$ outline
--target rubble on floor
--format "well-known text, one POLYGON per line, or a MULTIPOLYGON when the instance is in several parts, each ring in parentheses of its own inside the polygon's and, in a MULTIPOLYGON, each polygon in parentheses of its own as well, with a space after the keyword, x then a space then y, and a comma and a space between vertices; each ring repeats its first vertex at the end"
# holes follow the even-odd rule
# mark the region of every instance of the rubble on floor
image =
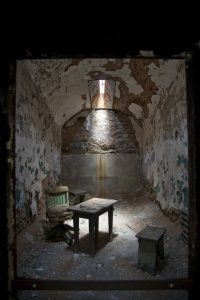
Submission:
MULTIPOLYGON (((53 280, 112 280, 163 279, 188 277, 188 248, 181 238, 181 227, 179 217, 173 222, 163 214, 158 205, 152 200, 151 195, 145 192, 140 192, 130 199, 124 195, 115 195, 119 201, 115 206, 113 221, 113 238, 112 242, 108 242, 108 217, 107 213, 100 216, 99 223, 99 234, 96 252, 94 258, 89 255, 88 219, 80 219, 80 253, 73 253, 73 247, 68 246, 64 241, 54 242, 46 240, 42 223, 42 216, 33 224, 19 234, 17 240, 17 273, 19 277, 53 280), (164 239, 164 246, 165 264, 162 270, 158 270, 155 276, 141 270, 137 267, 138 245, 138 240, 135 235, 147 225, 162 226, 167 229, 164 239)), ((46 291, 24 291, 19 293, 19 299, 24 300, 33 298, 42 300, 83 299, 117 299, 122 300, 139 299, 162 299, 164 300, 187 299, 187 291, 181 291, 85 291, 81 292, 71 291, 66 292, 46 291)), ((73 226, 72 220, 68 220, 68 225, 73 226)))

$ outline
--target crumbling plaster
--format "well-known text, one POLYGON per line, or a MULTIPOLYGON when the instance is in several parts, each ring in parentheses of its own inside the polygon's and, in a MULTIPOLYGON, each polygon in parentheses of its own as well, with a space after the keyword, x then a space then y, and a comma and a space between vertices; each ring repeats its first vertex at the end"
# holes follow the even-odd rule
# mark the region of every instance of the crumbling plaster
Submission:
POLYGON ((16 114, 16 198, 17 224, 18 229, 22 228, 26 223, 31 222, 37 214, 39 209, 41 209, 43 193, 43 183, 47 184, 54 184, 59 180, 60 170, 61 144, 61 128, 55 123, 44 98, 36 86, 34 81, 30 78, 24 61, 18 61, 17 64, 16 114))
POLYGON ((143 173, 146 180, 152 187, 156 193, 156 197, 163 209, 177 209, 187 205, 187 194, 188 190, 187 175, 187 128, 184 60, 172 59, 174 60, 152 59, 106 59, 69 59, 47 60, 30 60, 26 61, 26 66, 32 79, 41 92, 56 122, 59 126, 63 126, 69 119, 76 123, 74 119, 74 115, 87 112, 91 105, 88 87, 88 80, 105 79, 111 79, 116 81, 116 85, 115 96, 113 102, 113 108, 127 114, 131 120, 135 133, 140 152, 143 159, 143 173))
POLYGON ((184 61, 172 60, 171 61, 163 62, 159 69, 152 65, 149 66, 149 72, 152 80, 156 82, 158 89, 158 94, 152 97, 152 102, 148 104, 149 117, 144 120, 142 139, 143 165, 143 173, 147 182, 151 184, 156 194, 156 198, 163 210, 171 210, 175 211, 188 208, 188 147, 187 124, 186 97, 185 66, 184 61))
MULTIPOLYGON (((40 89, 45 98, 50 109, 55 117, 55 121, 61 126, 68 120, 82 109, 91 107, 88 85, 88 80, 105 79, 111 79, 116 81, 116 91, 113 106, 114 109, 118 109, 130 115, 141 126, 142 122, 142 118, 137 118, 128 108, 133 102, 141 106, 145 116, 148 115, 147 103, 151 103, 151 98, 157 90, 156 85, 148 74, 148 66, 153 60, 123 59, 59 59, 57 60, 29 60, 25 63, 30 71, 31 77, 40 89)), ((155 59, 152 64, 159 65, 159 61, 155 59)))

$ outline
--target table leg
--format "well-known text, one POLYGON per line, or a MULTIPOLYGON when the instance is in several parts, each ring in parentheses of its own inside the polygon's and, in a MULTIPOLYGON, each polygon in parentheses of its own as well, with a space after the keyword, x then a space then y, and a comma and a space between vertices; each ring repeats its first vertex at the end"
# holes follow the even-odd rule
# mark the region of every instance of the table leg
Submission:
POLYGON ((98 235, 99 225, 99 216, 97 216, 95 222, 95 241, 97 242, 98 235))
POLYGON ((95 219, 94 217, 90 217, 89 220, 89 232, 90 248, 90 252, 93 257, 95 250, 95 219))
POLYGON ((138 267, 142 269, 144 271, 146 271, 153 275, 157 274, 156 273, 156 269, 157 251, 157 242, 150 240, 139 238, 138 261, 138 267))
POLYGON ((108 216, 109 230, 109 241, 112 241, 112 237, 113 223, 113 210, 114 210, 112 206, 108 211, 108 216))
POLYGON ((75 213, 73 217, 74 227, 74 251, 77 252, 79 251, 79 218, 75 213))

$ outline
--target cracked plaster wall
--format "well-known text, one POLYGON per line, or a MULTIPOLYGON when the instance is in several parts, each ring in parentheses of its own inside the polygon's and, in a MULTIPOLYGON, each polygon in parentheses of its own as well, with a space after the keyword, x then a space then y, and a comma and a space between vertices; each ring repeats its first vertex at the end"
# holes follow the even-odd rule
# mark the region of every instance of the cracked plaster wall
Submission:
POLYGON ((143 158, 143 175, 145 179, 154 190, 156 194, 156 198, 163 209, 177 209, 187 206, 188 197, 187 168, 187 125, 185 91, 185 83, 184 60, 161 60, 152 58, 140 59, 75 59, 42 60, 31 60, 26 62, 31 78, 40 89, 42 95, 44 96, 57 124, 61 126, 76 115, 87 113, 91 106, 88 84, 88 80, 110 79, 116 81, 115 94, 113 100, 113 108, 127 114, 131 120, 139 150, 143 158))
POLYGON ((153 188, 156 194, 156 198, 163 210, 174 211, 188 207, 188 147, 187 124, 186 95, 185 66, 184 61, 172 60, 170 61, 162 61, 159 69, 153 64, 149 66, 149 73, 152 79, 156 84, 158 88, 158 93, 152 97, 152 103, 148 104, 149 113, 148 118, 144 119, 144 124, 142 132, 143 172, 146 180, 153 188))
MULTIPOLYGON (((156 198, 163 210, 174 211, 188 207, 188 175, 187 162, 188 158, 187 147, 187 122, 186 99, 185 64, 183 60, 159 60, 155 59, 151 60, 134 60, 111 60, 103 63, 99 69, 88 71, 87 74, 93 79, 106 78, 112 79, 116 81, 116 91, 114 99, 113 107, 118 110, 125 112, 130 118, 134 129, 138 145, 143 158, 143 175, 146 182, 152 187, 156 194, 156 198)), ((111 130, 111 137, 115 136, 111 130)), ((129 144, 124 139, 124 144, 129 144)))
POLYGON ((55 124, 54 119, 47 105, 45 100, 40 91, 35 85, 34 81, 30 77, 27 71, 25 61, 18 61, 17 66, 16 117, 16 195, 17 229, 19 230, 24 227, 27 223, 32 222, 44 204, 43 194, 44 190, 49 185, 54 184, 59 180, 60 170, 61 142, 61 130, 59 126, 55 124))
MULTIPOLYGON (((25 63, 30 72, 30 76, 37 86, 39 86, 57 123, 61 126, 73 116, 83 110, 91 107, 90 97, 88 85, 88 80, 97 80, 101 79, 112 80, 116 83, 115 94, 113 101, 113 108, 120 110, 133 118, 138 126, 142 127, 143 121, 143 114, 146 118, 148 114, 147 104, 151 102, 151 98, 157 90, 156 84, 151 79, 148 73, 148 65, 152 63, 151 59, 103 59, 63 59, 41 60, 29 60, 25 63), (132 103, 139 105, 142 110, 141 117, 136 118, 135 114, 131 112, 129 108, 132 103)), ((159 66, 159 61, 155 58, 153 61, 156 66, 159 66)))

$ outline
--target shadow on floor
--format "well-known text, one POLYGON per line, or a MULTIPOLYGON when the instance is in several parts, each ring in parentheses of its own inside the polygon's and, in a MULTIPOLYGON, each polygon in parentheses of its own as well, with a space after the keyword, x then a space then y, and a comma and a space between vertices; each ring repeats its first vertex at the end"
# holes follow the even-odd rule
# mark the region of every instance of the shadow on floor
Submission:
MULTIPOLYGON (((109 241, 109 237, 108 232, 102 232, 102 231, 98 233, 98 237, 96 243, 95 250, 95 254, 102 249, 109 243, 112 243, 112 240, 111 242, 109 241)), ((86 254, 90 254, 90 247, 89 238, 89 234, 86 234, 79 239, 79 243, 80 247, 79 246, 79 251, 86 254)), ((113 240, 119 235, 114 233, 113 233, 113 240)), ((74 251, 74 248, 73 249, 74 251)))

